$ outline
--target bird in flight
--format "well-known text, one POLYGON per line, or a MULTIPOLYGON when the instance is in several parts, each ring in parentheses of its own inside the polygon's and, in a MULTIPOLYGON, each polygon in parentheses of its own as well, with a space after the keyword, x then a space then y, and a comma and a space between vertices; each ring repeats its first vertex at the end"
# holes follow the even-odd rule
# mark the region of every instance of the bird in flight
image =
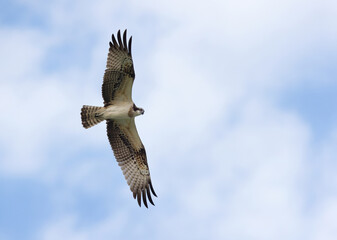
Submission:
POLYGON ((104 102, 104 106, 102 107, 84 105, 81 110, 81 118, 83 127, 87 129, 105 120, 107 124, 107 133, 109 141, 115 157, 133 194, 133 196, 138 202, 141 207, 141 199, 147 208, 147 198, 152 205, 154 205, 150 192, 157 197, 152 185, 145 149, 138 134, 135 123, 135 117, 144 114, 144 110, 136 106, 132 99, 132 88, 135 77, 134 69, 131 51, 132 36, 127 43, 127 29, 123 34, 122 40, 120 30, 117 33, 117 40, 112 34, 112 41, 109 42, 109 50, 102 88, 102 95, 104 102))

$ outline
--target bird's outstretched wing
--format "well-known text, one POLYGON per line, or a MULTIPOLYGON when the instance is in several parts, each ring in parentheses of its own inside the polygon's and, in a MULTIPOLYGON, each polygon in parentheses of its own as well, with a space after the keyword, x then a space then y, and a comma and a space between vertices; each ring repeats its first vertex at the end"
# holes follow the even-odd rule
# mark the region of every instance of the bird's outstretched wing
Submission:
POLYGON ((132 36, 127 43, 127 30, 125 30, 122 39, 120 31, 118 31, 117 36, 117 41, 114 35, 112 35, 112 42, 109 42, 110 47, 109 50, 102 88, 102 94, 104 101, 104 105, 107 106, 114 100, 130 101, 132 97, 131 95, 133 82, 135 77, 134 67, 133 64, 131 50, 132 36))
POLYGON ((123 172, 131 191, 133 192, 133 197, 138 199, 137 200, 140 207, 142 198, 145 206, 148 207, 147 198, 151 204, 154 205, 151 195, 157 196, 152 186, 145 149, 140 139, 135 125, 134 118, 126 120, 107 120, 107 134, 116 159, 123 172))

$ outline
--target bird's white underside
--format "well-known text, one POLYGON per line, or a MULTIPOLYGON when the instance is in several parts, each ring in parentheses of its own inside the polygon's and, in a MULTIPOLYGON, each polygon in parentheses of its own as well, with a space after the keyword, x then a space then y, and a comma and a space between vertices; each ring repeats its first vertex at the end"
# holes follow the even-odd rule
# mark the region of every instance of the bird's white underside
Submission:
POLYGON ((127 119, 129 119, 130 118, 129 113, 130 109, 133 105, 133 102, 114 102, 113 104, 106 107, 102 113, 103 114, 101 116, 106 120, 127 119))

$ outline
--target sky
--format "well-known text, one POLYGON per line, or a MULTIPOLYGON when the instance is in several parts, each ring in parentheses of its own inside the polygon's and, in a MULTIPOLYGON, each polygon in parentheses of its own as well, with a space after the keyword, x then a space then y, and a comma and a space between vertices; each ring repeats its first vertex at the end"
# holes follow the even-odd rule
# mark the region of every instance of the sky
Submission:
POLYGON ((337 236, 337 67, 337 1, 292 0, 156 1, 152 0, 136 1, 78 1, 6 0, 0 2, 0 133, 0 240, 29 239, 44 240, 135 239, 283 239, 330 240, 337 236), (137 129, 146 148, 153 186, 158 196, 154 201, 157 206, 138 207, 115 160, 108 141, 104 122, 87 130, 81 126, 80 111, 83 104, 102 106, 101 87, 111 35, 126 28, 133 39, 133 58, 136 74, 133 90, 133 101, 145 110, 145 114, 136 119, 137 129))

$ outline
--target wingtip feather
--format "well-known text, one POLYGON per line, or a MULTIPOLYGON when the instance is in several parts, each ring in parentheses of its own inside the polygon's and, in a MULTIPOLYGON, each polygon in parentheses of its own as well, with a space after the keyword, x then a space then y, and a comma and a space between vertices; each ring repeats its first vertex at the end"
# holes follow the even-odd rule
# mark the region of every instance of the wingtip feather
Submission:
POLYGON ((156 198, 157 196, 152 185, 152 184, 151 180, 149 183, 151 191, 156 198))
POLYGON ((150 203, 154 206, 155 206, 155 205, 152 199, 149 187, 148 185, 146 188, 148 198, 150 203))
POLYGON ((127 41, 127 29, 125 29, 123 33, 123 37, 121 36, 121 32, 122 31, 118 30, 116 37, 113 33, 111 37, 112 41, 112 43, 110 40, 109 44, 110 48, 118 49, 122 50, 126 52, 132 57, 132 35, 129 39, 129 41, 127 41))
POLYGON ((127 30, 125 30, 123 34, 123 47, 126 52, 127 50, 127 30))
POLYGON ((148 208, 147 202, 145 188, 144 190, 143 188, 142 193, 143 202, 146 208, 148 208))
POLYGON ((118 44, 114 35, 113 33, 112 35, 113 46, 116 48, 117 48, 118 44))
POLYGON ((131 49, 132 51, 131 45, 132 47, 132 35, 129 40, 128 48, 128 52, 130 55, 131 57, 132 54, 131 49))
POLYGON ((141 194, 140 190, 137 194, 137 201, 140 208, 141 206, 141 194))
POLYGON ((117 38, 119 45, 119 47, 122 51, 123 49, 123 43, 122 43, 120 30, 118 30, 117 34, 117 38))

